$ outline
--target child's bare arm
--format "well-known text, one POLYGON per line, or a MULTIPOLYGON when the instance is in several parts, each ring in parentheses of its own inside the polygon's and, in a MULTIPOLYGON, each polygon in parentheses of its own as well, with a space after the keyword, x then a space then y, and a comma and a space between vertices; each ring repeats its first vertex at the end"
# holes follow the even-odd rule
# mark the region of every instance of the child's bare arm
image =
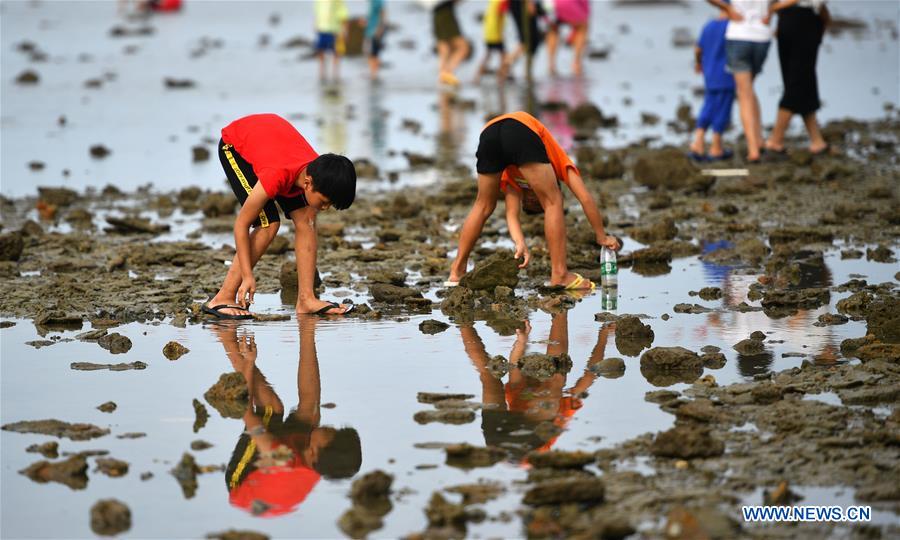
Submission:
POLYGON ((607 235, 604 228, 602 216, 592 195, 588 190, 581 177, 575 170, 570 168, 568 171, 568 187, 579 202, 595 234, 597 244, 616 250, 618 247, 618 243, 615 237, 607 235))
POLYGON ((522 199, 520 191, 514 187, 510 186, 505 193, 506 215, 507 224, 511 238, 515 244, 515 259, 524 258, 523 263, 519 265, 519 268, 524 268, 530 263, 530 256, 522 229, 519 217, 522 199))
POLYGON ((702 50, 699 46, 695 46, 694 50, 695 62, 695 66, 694 68, 696 73, 702 73, 702 50))
POLYGON ((238 292, 238 301, 243 308, 253 303, 256 285, 252 270, 252 258, 249 229, 269 199, 261 182, 258 182, 251 191, 239 212, 234 225, 235 246, 242 282, 238 292))

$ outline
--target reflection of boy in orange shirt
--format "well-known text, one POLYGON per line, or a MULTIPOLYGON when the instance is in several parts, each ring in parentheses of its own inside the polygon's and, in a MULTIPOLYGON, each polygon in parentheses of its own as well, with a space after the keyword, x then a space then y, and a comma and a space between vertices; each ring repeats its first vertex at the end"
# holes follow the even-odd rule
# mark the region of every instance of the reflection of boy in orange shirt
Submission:
MULTIPOLYGON (((543 451, 549 450, 582 404, 582 397, 597 377, 589 368, 603 359, 609 330, 614 330, 613 325, 606 325, 602 328, 583 374, 570 389, 565 389, 566 375, 558 373, 543 381, 525 376, 517 366, 526 350, 531 326, 526 322, 524 330, 517 330, 517 338, 510 355, 509 381, 505 384, 488 370, 487 363, 490 358, 473 326, 461 326, 460 330, 467 354, 479 372, 483 390, 482 401, 486 406, 482 412, 482 427, 487 444, 510 449, 519 459, 532 450, 543 451)), ((555 314, 552 320, 547 355, 557 356, 568 353, 567 312, 555 314)))
POLYGON ((300 337, 300 358, 298 368, 298 406, 284 418, 284 405, 255 364, 257 350, 252 336, 237 337, 235 328, 222 328, 217 332, 235 369, 244 375, 250 391, 250 400, 243 418, 246 429, 241 435, 226 471, 225 478, 231 504, 259 515, 268 517, 289 513, 302 503, 321 478, 350 478, 360 469, 361 453, 359 436, 355 429, 348 427, 338 429, 320 425, 320 400, 321 390, 315 342, 315 317, 299 317, 300 337))
POLYGON ((528 265, 530 258, 519 220, 519 209, 524 205, 527 211, 544 213, 545 235, 551 262, 550 285, 574 289, 591 289, 595 285, 580 275, 569 272, 566 261, 566 232, 563 211, 563 199, 559 184, 564 183, 579 201, 594 232, 598 246, 618 249, 621 244, 614 237, 606 234, 601 213, 576 167, 544 125, 530 114, 520 111, 495 117, 482 130, 477 151, 478 192, 476 200, 461 229, 458 253, 451 267, 447 286, 455 285, 466 271, 469 256, 488 218, 493 212, 502 190, 505 194, 506 214, 510 234, 516 246, 516 258, 524 258, 521 269, 528 265))

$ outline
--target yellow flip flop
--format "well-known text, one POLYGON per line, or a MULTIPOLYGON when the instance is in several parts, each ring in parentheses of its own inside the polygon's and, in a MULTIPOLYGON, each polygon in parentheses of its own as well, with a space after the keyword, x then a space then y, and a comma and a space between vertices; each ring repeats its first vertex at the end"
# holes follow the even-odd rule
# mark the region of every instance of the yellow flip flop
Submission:
POLYGON ((588 280, 581 275, 575 272, 575 279, 564 287, 564 290, 569 291, 578 290, 582 291, 588 289, 592 291, 595 289, 596 285, 592 281, 588 280), (590 282, 590 287, 584 287, 580 286, 586 281, 590 282))

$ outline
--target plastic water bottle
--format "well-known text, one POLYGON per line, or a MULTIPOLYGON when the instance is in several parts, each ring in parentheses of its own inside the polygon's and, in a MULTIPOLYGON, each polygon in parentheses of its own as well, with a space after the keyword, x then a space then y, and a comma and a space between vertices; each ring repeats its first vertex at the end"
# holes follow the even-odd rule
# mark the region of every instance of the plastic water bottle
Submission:
POLYGON ((615 251, 603 246, 600 257, 601 271, 601 286, 606 288, 613 287, 613 288, 617 287, 617 271, 618 273, 615 251))
POLYGON ((617 287, 605 287, 601 289, 601 309, 607 311, 617 311, 617 287))

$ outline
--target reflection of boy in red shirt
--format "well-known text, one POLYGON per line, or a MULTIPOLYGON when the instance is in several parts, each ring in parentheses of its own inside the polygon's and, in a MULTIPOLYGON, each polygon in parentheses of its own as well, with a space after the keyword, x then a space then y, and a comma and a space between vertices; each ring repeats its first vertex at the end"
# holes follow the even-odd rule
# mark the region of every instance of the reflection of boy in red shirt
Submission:
POLYGON ((298 406, 284 418, 284 405, 255 364, 257 350, 252 336, 237 337, 235 328, 221 328, 218 334, 235 369, 244 375, 250 391, 250 401, 243 417, 245 427, 226 470, 226 483, 231 504, 249 511, 255 515, 269 517, 289 513, 302 503, 321 478, 349 478, 359 471, 361 463, 361 451, 358 433, 351 426, 338 429, 320 425, 320 382, 315 343, 315 317, 299 317, 300 335, 300 359, 298 367, 298 406))
MULTIPOLYGON (((482 412, 482 429, 487 444, 509 449, 519 459, 532 450, 545 451, 552 447, 577 410, 582 407, 582 397, 597 377, 589 368, 603 359, 610 325, 602 328, 583 374, 571 388, 565 389, 566 375, 557 373, 543 381, 523 375, 517 364, 525 353, 531 328, 526 320, 525 330, 517 330, 517 338, 510 355, 509 381, 505 384, 487 369, 487 363, 490 358, 480 338, 472 326, 461 326, 460 330, 467 354, 480 374, 483 391, 482 401, 487 405, 482 412)), ((547 355, 556 356, 568 353, 567 312, 555 314, 552 320, 547 355)))

